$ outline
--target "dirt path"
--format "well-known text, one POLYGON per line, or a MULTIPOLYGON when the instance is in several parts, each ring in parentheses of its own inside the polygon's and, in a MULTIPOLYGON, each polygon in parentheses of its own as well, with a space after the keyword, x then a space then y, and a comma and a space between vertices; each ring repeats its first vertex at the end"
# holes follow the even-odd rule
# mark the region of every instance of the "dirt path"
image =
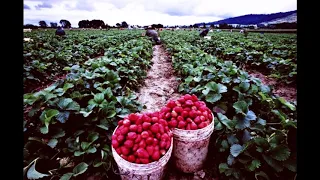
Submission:
POLYGON ((285 99, 290 102, 292 102, 296 101, 297 97, 297 89, 292 87, 290 87, 282 83, 278 83, 277 80, 268 77, 259 72, 255 71, 251 71, 247 70, 248 73, 253 76, 260 79, 262 83, 266 85, 270 85, 274 87, 273 92, 274 94, 284 98, 285 99))
POLYGON ((153 56, 152 60, 151 60, 153 64, 150 70, 148 71, 144 86, 140 90, 137 94, 139 102, 145 105, 148 107, 141 112, 152 112, 157 111, 161 109, 161 107, 165 106, 169 99, 178 99, 181 95, 177 91, 179 83, 176 79, 172 65, 170 57, 163 47, 162 45, 155 45, 153 48, 153 56))
MULTIPOLYGON (((179 83, 176 79, 172 65, 171 59, 169 54, 167 53, 162 45, 155 45, 153 48, 153 56, 152 60, 153 64, 148 73, 143 86, 137 94, 139 103, 146 105, 146 109, 142 110, 142 112, 152 112, 157 111, 161 109, 161 107, 165 106, 170 99, 176 100, 182 95, 178 93, 178 87, 179 83)), ((201 171, 197 172, 193 174, 185 174, 177 171, 174 166, 170 159, 167 175, 165 179, 172 180, 188 180, 205 179, 209 179, 204 177, 206 175, 201 171)))

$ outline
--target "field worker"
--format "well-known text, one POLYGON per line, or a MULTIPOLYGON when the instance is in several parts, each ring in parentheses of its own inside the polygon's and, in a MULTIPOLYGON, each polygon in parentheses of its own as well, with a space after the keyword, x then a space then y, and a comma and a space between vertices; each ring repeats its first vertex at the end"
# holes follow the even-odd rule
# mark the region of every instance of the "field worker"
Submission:
POLYGON ((65 35, 65 32, 59 25, 55 33, 56 35, 63 36, 65 35))
POLYGON ((151 37, 153 41, 155 41, 157 45, 161 44, 160 38, 158 32, 150 26, 146 29, 146 36, 151 37))
POLYGON ((200 35, 202 37, 206 36, 208 34, 209 30, 207 27, 206 29, 201 32, 200 35))

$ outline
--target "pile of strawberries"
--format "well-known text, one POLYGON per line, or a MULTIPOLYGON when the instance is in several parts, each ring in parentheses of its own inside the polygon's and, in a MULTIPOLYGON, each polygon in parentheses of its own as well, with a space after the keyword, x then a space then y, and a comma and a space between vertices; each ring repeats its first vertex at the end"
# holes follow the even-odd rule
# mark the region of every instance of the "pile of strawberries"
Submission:
POLYGON ((112 146, 122 158, 130 162, 140 164, 147 164, 158 160, 166 154, 171 145, 172 134, 169 128, 176 128, 186 130, 195 130, 203 128, 209 125, 212 121, 212 115, 210 110, 208 109, 203 101, 199 101, 195 95, 186 94, 176 101, 169 101, 167 105, 160 110, 160 112, 148 113, 134 113, 123 119, 118 122, 118 127, 112 137, 112 146))

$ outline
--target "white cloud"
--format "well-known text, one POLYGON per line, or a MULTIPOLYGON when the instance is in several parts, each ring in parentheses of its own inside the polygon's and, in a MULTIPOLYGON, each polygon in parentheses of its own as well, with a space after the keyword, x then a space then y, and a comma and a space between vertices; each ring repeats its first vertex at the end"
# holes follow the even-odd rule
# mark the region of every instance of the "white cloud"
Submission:
POLYGON ((70 21, 72 26, 76 27, 79 21, 86 19, 90 20, 95 19, 100 19, 110 25, 114 25, 119 22, 125 21, 129 24, 150 25, 148 24, 159 23, 166 25, 188 25, 201 22, 210 22, 230 17, 248 14, 256 14, 282 12, 289 11, 297 9, 297 0, 152 0, 154 1, 146 0, 25 0, 24 4, 29 6, 32 9, 24 9, 24 24, 33 23, 42 20, 57 22, 61 19, 66 19, 70 21), (37 10, 34 8, 44 2, 53 6, 51 8, 37 10))

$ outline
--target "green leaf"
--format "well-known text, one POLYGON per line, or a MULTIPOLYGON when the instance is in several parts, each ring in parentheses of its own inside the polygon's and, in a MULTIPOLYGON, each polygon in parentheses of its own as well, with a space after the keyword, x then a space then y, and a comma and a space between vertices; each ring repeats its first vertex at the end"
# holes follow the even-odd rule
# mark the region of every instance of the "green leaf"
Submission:
POLYGON ((225 125, 228 129, 233 130, 234 129, 234 125, 232 121, 230 120, 224 115, 220 113, 217 113, 217 115, 221 123, 225 125))
POLYGON ((107 117, 108 118, 112 118, 117 114, 115 110, 108 110, 106 118, 107 117))
POLYGON ((90 143, 88 142, 81 142, 81 147, 83 151, 84 149, 84 151, 88 149, 90 145, 90 143))
POLYGON ((28 169, 27 174, 27 178, 30 179, 39 179, 47 176, 51 176, 48 174, 44 174, 39 172, 35 169, 36 165, 36 161, 34 161, 33 165, 28 169))
POLYGON ((63 87, 63 90, 66 91, 69 89, 74 87, 74 85, 69 83, 65 83, 63 87))
POLYGON ((55 135, 52 136, 52 138, 57 138, 55 139, 60 138, 65 136, 65 131, 61 129, 58 129, 58 130, 55 135))
POLYGON ((104 162, 93 162, 93 167, 99 167, 104 164, 106 163, 104 162))
POLYGON ((260 161, 256 159, 254 159, 248 166, 249 171, 253 171, 260 167, 261 165, 260 161))
POLYGON ((283 105, 287 106, 290 110, 295 111, 296 109, 296 107, 288 102, 282 97, 279 97, 278 99, 283 105))
POLYGON ((31 105, 39 99, 32 94, 33 93, 27 93, 29 94, 24 94, 24 103, 31 105))
POLYGON ((56 118, 59 122, 64 123, 68 120, 70 113, 71 112, 66 111, 63 111, 59 112, 59 113, 56 117, 56 118))
POLYGON ((95 141, 99 138, 99 133, 95 132, 90 132, 88 136, 88 139, 90 143, 91 143, 95 141))
POLYGON ((48 142, 48 146, 52 147, 50 148, 55 148, 56 144, 57 146, 58 140, 56 139, 52 139, 48 142))
POLYGON ((262 177, 267 180, 270 180, 267 174, 262 171, 258 172, 256 172, 255 175, 255 179, 257 180, 261 180, 262 179, 258 178, 259 176, 262 177))
POLYGON ((104 99, 104 94, 102 93, 97 93, 99 94, 95 94, 94 97, 94 101, 98 103, 99 105, 104 99))
POLYGON ((59 180, 68 180, 75 174, 71 173, 67 173, 63 175, 59 180))
POLYGON ((78 164, 73 170, 74 176, 77 176, 83 173, 87 170, 88 166, 86 163, 82 162, 78 164))
POLYGON ((235 128, 237 129, 241 129, 241 130, 246 128, 249 127, 250 127, 250 121, 244 117, 240 117, 236 116, 235 115, 234 120, 236 123, 236 124, 235 128))
POLYGON ((233 165, 235 159, 230 153, 227 159, 227 164, 231 166, 233 165))
POLYGON ((69 67, 64 67, 63 70, 68 71, 72 69, 69 67))
POLYGON ((237 144, 233 144, 230 149, 231 156, 232 154, 235 158, 236 157, 240 154, 243 149, 243 147, 241 145, 237 144))
POLYGON ((66 110, 69 104, 73 102, 74 101, 70 98, 61 98, 58 102, 57 104, 59 108, 64 109, 62 110, 66 110))
POLYGON ((59 111, 54 109, 48 109, 44 110, 40 116, 40 119, 45 126, 45 127, 40 128, 41 133, 46 134, 47 134, 49 129, 49 125, 51 121, 51 119, 55 116, 59 114, 59 111))
POLYGON ((215 123, 214 128, 216 130, 222 130, 223 128, 223 126, 221 122, 217 121, 215 121, 216 125, 215 123))
POLYGON ((254 142, 259 146, 263 147, 264 149, 268 149, 269 147, 269 145, 268 141, 264 138, 260 137, 256 137, 255 139, 254 137, 254 142))
POLYGON ((109 128, 103 125, 96 125, 102 129, 106 130, 107 132, 109 129, 109 128))
POLYGON ((245 130, 244 129, 243 134, 242 140, 244 143, 249 141, 249 139, 250 141, 252 137, 251 136, 249 131, 245 130))
POLYGON ((297 162, 296 161, 292 159, 287 159, 289 160, 285 160, 283 163, 283 166, 287 168, 289 170, 293 172, 296 172, 297 170, 297 162))
POLYGON ((80 111, 80 112, 84 117, 88 117, 93 111, 92 110, 88 112, 86 111, 80 111))
POLYGON ((275 159, 279 161, 284 161, 288 159, 291 153, 289 148, 287 146, 283 145, 279 145, 277 146, 270 151, 271 153, 271 155, 270 156, 275 159))
POLYGON ((205 85, 206 89, 210 89, 209 90, 214 92, 217 93, 222 93, 227 92, 227 87, 219 83, 220 84, 218 84, 214 82, 210 82, 205 85))
POLYGON ((85 151, 88 153, 94 153, 98 150, 94 147, 91 147, 87 150, 85 151))
POLYGON ((75 151, 74 154, 74 156, 80 156, 84 154, 86 152, 79 151, 75 151))
POLYGON ((267 164, 273 168, 276 172, 280 172, 283 171, 283 166, 281 166, 279 162, 275 160, 270 157, 269 157, 264 154, 262 154, 263 159, 267 162, 267 164))
POLYGON ((239 141, 234 135, 229 135, 227 138, 230 145, 232 145, 240 142, 239 141))
POLYGON ((220 163, 219 166, 219 171, 220 173, 224 173, 225 171, 229 169, 228 165, 225 163, 220 163))
POLYGON ((208 94, 206 97, 206 101, 212 103, 214 103, 221 99, 222 95, 220 94, 208 94))
POLYGON ((255 119, 257 118, 254 112, 249 110, 246 115, 245 118, 247 121, 257 120, 255 119))
POLYGON ((241 100, 242 101, 238 101, 233 104, 234 109, 235 107, 236 113, 240 113, 244 115, 247 114, 248 110, 248 105, 245 101, 241 100))
POLYGON ((265 126, 266 124, 266 120, 259 118, 258 117, 257 123, 262 125, 265 126))
POLYGON ((42 127, 40 128, 40 132, 43 134, 47 134, 49 130, 47 126, 42 127))
POLYGON ((242 82, 242 84, 241 82, 239 86, 243 91, 244 92, 248 91, 250 87, 250 83, 246 82, 242 82))

